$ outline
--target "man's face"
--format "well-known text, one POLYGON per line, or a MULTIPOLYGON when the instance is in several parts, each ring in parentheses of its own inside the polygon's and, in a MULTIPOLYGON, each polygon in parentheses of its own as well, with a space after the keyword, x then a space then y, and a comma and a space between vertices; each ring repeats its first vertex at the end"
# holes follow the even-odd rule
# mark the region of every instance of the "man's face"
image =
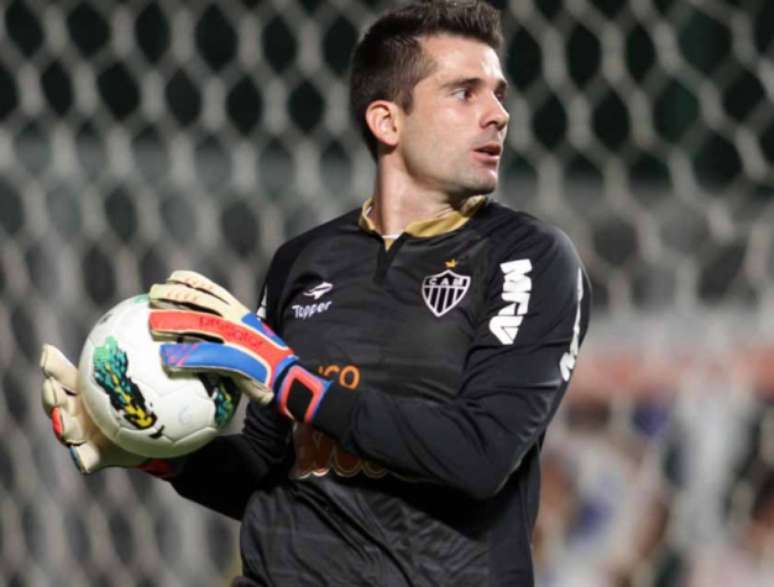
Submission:
POLYGON ((441 191, 456 198, 492 192, 497 186, 499 164, 509 116, 503 103, 507 86, 498 56, 492 48, 480 41, 454 36, 433 36, 421 40, 424 53, 435 65, 430 75, 420 81, 413 90, 413 104, 410 114, 405 114, 397 147, 409 176, 420 187, 441 191))

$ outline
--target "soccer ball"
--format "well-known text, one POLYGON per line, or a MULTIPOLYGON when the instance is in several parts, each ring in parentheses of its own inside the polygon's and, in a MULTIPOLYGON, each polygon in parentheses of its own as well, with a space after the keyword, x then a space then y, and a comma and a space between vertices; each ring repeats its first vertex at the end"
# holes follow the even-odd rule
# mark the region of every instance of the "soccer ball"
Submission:
POLYGON ((161 342, 154 340, 149 332, 148 323, 150 309, 147 295, 140 295, 121 302, 105 314, 92 329, 83 347, 79 362, 79 389, 88 414, 103 433, 118 446, 132 453, 152 458, 169 458, 183 455, 198 449, 213 439, 231 420, 239 401, 240 393, 231 379, 214 375, 170 374, 163 369, 159 353, 161 342))

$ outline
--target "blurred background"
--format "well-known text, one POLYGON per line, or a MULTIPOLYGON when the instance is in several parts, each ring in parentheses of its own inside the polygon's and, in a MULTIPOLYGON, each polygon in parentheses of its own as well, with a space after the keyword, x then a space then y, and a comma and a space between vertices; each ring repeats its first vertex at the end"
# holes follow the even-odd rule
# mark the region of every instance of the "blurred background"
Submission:
MULTIPOLYGON (((493 3, 502 9, 506 39, 503 60, 513 87, 508 103, 512 119, 497 199, 559 225, 577 243, 594 285, 594 316, 570 392, 547 437, 542 508, 534 542, 541 586, 774 586, 774 3, 768 0, 515 0, 493 3)), ((348 117, 346 71, 351 48, 377 12, 396 3, 361 0, 147 1, 29 1, 0 2, 0 431, 0 583, 8 585, 225 585, 238 569, 237 523, 181 500, 166 484, 141 474, 115 470, 82 478, 54 440, 40 406, 39 345, 51 341, 75 360, 89 328, 104 310, 182 267, 203 271, 246 301, 255 300, 272 252, 287 238, 358 205, 370 195, 373 167, 348 117)))

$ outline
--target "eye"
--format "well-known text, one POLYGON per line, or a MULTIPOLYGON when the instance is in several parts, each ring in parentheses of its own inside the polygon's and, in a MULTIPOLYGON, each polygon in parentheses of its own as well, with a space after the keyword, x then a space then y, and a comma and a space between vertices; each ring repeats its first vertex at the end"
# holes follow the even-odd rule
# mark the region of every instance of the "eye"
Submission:
POLYGON ((467 87, 462 87, 455 89, 452 95, 457 98, 461 100, 466 101, 470 100, 473 96, 473 92, 471 88, 467 87))

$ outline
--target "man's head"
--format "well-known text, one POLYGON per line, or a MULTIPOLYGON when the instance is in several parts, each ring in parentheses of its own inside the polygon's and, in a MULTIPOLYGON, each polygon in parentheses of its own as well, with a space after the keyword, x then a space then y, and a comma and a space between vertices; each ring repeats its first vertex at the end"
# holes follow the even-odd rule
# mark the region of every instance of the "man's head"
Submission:
POLYGON ((443 35, 453 35, 477 40, 491 47, 494 51, 499 52, 503 42, 499 15, 495 9, 484 2, 473 0, 426 0, 413 3, 385 14, 372 25, 356 47, 353 55, 350 85, 350 105, 353 115, 372 154, 376 155, 376 140, 365 121, 365 113, 369 104, 376 100, 388 100, 399 104, 405 112, 410 112, 413 104, 413 90, 415 85, 432 71, 435 64, 422 50, 420 39, 424 37, 443 35))
POLYGON ((437 158, 445 155, 447 165, 467 165, 470 161, 462 161, 461 146, 468 155, 478 149, 482 157, 473 162, 489 167, 494 182, 469 177, 465 181, 481 184, 468 188, 483 193, 495 189, 500 147, 503 140, 508 117, 502 105, 506 84, 502 74, 498 53, 502 45, 499 14, 487 3, 474 0, 428 0, 414 3, 384 15, 373 24, 355 49, 352 65, 350 99, 353 114, 374 159, 382 152, 398 149, 407 166, 420 165, 418 172, 433 171, 442 162, 421 161, 434 154, 437 158), (449 140, 458 145, 457 152, 452 149, 449 140), (426 163, 432 167, 426 170, 421 166, 426 163))

